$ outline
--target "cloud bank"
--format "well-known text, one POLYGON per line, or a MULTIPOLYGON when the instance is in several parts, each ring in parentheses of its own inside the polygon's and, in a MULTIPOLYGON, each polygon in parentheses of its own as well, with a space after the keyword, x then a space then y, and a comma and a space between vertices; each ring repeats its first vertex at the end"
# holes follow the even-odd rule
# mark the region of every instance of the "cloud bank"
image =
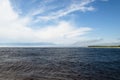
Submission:
MULTIPOLYGON (((85 35, 92 30, 92 28, 86 27, 80 27, 76 26, 68 21, 61 20, 55 24, 49 25, 44 26, 46 27, 41 27, 38 29, 34 29, 28 26, 32 21, 32 16, 34 16, 40 13, 42 13, 42 10, 32 13, 32 15, 24 16, 26 17, 21 17, 14 9, 14 8, 11 3, 10 0, 0 0, 0 41, 4 43, 11 42, 44 42, 48 42, 58 44, 71 44, 77 41, 86 39, 86 37, 85 35)), ((91 2, 95 1, 93 0, 80 0, 82 1, 81 4, 77 5, 75 5, 73 4, 66 8, 58 11, 55 13, 51 13, 50 15, 46 16, 38 16, 37 19, 41 20, 45 19, 49 20, 50 19, 58 19, 58 18, 66 15, 78 10, 83 11, 90 11, 94 9, 94 8, 90 6, 91 7, 84 7, 91 2)))

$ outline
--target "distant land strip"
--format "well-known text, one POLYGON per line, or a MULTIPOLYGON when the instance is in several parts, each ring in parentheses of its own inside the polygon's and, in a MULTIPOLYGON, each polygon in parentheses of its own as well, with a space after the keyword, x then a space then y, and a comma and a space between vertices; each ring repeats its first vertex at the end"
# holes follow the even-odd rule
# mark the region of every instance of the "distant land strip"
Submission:
POLYGON ((116 46, 87 46, 90 48, 120 48, 120 45, 116 46))

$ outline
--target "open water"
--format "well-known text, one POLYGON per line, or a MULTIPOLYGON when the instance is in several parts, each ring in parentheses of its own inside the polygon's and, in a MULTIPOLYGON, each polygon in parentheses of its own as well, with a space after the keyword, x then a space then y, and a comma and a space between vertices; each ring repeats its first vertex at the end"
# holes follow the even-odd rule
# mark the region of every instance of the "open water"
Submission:
POLYGON ((120 49, 104 48, 0 48, 0 80, 120 80, 120 49))

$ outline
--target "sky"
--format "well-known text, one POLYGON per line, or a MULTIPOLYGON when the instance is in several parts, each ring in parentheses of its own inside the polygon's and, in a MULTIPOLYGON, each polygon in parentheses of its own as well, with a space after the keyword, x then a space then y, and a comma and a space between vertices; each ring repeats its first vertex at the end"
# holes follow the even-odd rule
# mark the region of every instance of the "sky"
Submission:
POLYGON ((119 37, 120 31, 120 5, 120 0, 0 0, 0 46, 4 46, 3 45, 7 46, 11 45, 16 46, 14 45, 21 46, 27 45, 30 46, 36 46, 34 45, 41 46, 78 46, 99 45, 120 45, 120 35, 119 37))

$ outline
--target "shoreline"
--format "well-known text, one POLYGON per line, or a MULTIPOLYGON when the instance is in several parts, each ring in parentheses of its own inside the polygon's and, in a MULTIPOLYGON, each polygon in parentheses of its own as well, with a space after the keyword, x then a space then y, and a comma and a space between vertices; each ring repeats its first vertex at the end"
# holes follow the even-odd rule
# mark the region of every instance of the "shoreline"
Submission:
POLYGON ((120 48, 119 46, 88 46, 88 48, 120 48))

